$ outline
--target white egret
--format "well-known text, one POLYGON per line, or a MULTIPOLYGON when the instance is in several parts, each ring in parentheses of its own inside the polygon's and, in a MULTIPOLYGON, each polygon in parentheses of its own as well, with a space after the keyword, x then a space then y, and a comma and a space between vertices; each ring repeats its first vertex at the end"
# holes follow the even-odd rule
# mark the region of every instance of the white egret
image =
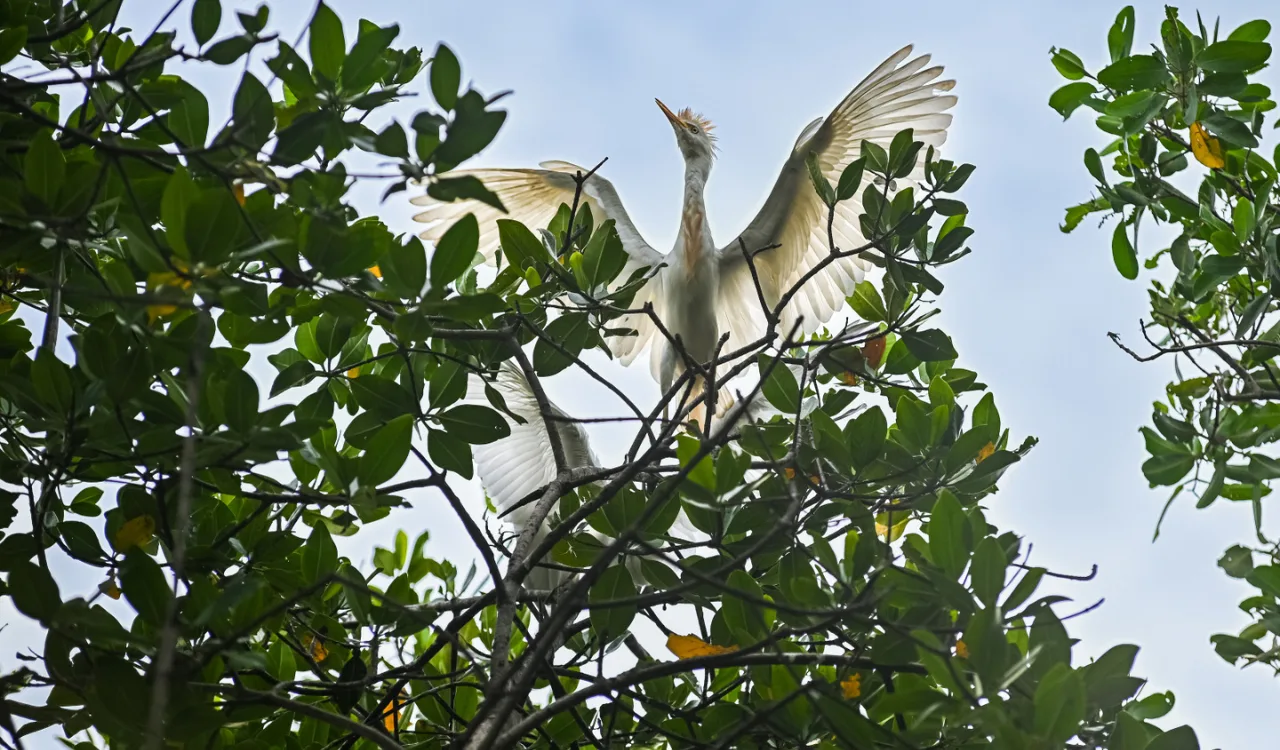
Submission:
MULTIPOLYGON (((813 152, 824 176, 833 181, 859 154, 863 139, 886 148, 899 131, 912 128, 915 139, 935 148, 944 143, 956 97, 947 94, 955 81, 938 79, 943 67, 928 67, 928 54, 907 61, 912 48, 909 44, 887 59, 849 93, 827 117, 814 120, 801 132, 762 208, 742 233, 720 248, 712 241, 703 198, 715 153, 711 122, 687 109, 677 113, 657 102, 673 128, 686 165, 680 226, 673 250, 664 256, 645 241, 626 212, 611 182, 596 173, 584 182, 582 197, 597 218, 612 218, 630 262, 621 279, 638 267, 665 265, 635 296, 633 310, 649 302, 668 331, 682 341, 685 352, 699 365, 710 361, 722 332, 731 334, 722 352, 732 352, 758 339, 766 331, 766 318, 742 248, 752 252, 775 245, 753 257, 765 303, 775 307, 792 286, 804 282, 779 315, 784 335, 798 322, 800 334, 811 333, 833 316, 870 266, 861 256, 844 257, 806 277, 829 253, 827 209, 809 183, 805 160, 813 152)), ((474 175, 496 194, 506 208, 505 216, 535 228, 547 226, 562 203, 571 203, 576 190, 575 172, 589 172, 570 163, 544 162, 541 169, 469 169, 450 173, 474 175)), ((633 312, 618 322, 637 335, 609 337, 608 347, 627 366, 646 348, 651 348, 651 370, 665 393, 683 369, 680 355, 665 338, 647 315, 633 312)), ((433 243, 460 217, 474 212, 481 227, 479 251, 492 263, 499 246, 496 222, 505 213, 474 200, 444 203, 422 195, 412 202, 427 208, 413 218, 430 225, 420 236, 433 243)), ((839 248, 850 249, 866 244, 859 227, 860 200, 857 196, 839 205, 830 229, 839 248)), ((898 190, 920 178, 921 170, 896 183, 898 190)))

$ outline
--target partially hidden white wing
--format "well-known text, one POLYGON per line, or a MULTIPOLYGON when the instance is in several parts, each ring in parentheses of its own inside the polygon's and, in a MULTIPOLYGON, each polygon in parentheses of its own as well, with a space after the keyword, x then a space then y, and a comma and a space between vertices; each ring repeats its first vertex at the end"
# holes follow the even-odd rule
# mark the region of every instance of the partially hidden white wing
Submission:
MULTIPOLYGON (((909 44, 887 59, 851 91, 827 117, 815 121, 804 129, 760 211, 738 237, 720 250, 721 288, 718 304, 720 330, 732 332, 726 352, 741 347, 763 333, 765 322, 759 299, 761 291, 770 308, 830 252, 827 231, 827 210, 810 183, 805 162, 809 153, 815 153, 823 175, 834 184, 845 167, 859 156, 863 139, 887 148, 896 133, 912 128, 915 140, 937 147, 944 143, 956 97, 943 94, 954 86, 953 80, 937 80, 944 69, 940 66, 928 67, 928 54, 904 62, 913 50, 909 44), (756 254, 754 260, 762 290, 757 291, 741 248, 753 252, 777 243, 779 247, 756 254)), ((801 316, 800 334, 811 333, 831 318, 867 271, 869 263, 857 255, 835 261, 808 279, 784 309, 780 323, 784 335, 801 316)), ((862 211, 859 191, 855 197, 839 204, 832 229, 836 245, 843 250, 858 248, 866 242, 859 228, 858 216, 862 211)), ((897 190, 923 178, 923 165, 905 180, 897 180, 897 190)))
MULTIPOLYGON (((510 435, 497 441, 472 447, 478 475, 486 492, 501 513, 536 490, 552 481, 556 475, 556 465, 549 435, 549 424, 553 425, 560 437, 569 469, 596 466, 596 459, 590 447, 588 435, 581 424, 569 421, 568 415, 553 404, 549 404, 552 419, 544 419, 536 399, 526 379, 516 366, 509 361, 503 363, 492 385, 502 396, 508 409, 524 420, 524 425, 507 418, 511 431, 510 435)), ((488 404, 483 385, 476 377, 470 381, 467 399, 476 403, 488 404)), ((508 515, 509 523, 521 529, 534 505, 527 504, 508 515)))
MULTIPOLYGON (((425 209, 414 216, 414 220, 428 225, 419 237, 433 244, 460 218, 469 213, 475 214, 480 228, 479 250, 490 264, 494 264, 499 246, 497 219, 515 219, 535 231, 550 224, 562 204, 572 205, 576 189, 575 173, 586 174, 589 170, 565 161, 547 161, 540 164, 541 169, 462 169, 449 172, 450 176, 474 176, 496 195, 506 208, 504 212, 477 200, 443 202, 426 195, 414 197, 410 202, 425 209)), ((665 257, 645 241, 626 211, 612 183, 598 174, 593 174, 584 182, 581 201, 589 206, 596 223, 611 218, 629 260, 618 278, 620 282, 629 278, 638 268, 659 266, 665 257)), ((609 336, 606 340, 613 354, 627 366, 646 348, 656 329, 647 315, 622 315, 617 327, 635 329, 635 336, 609 336)), ((661 275, 657 275, 637 292, 631 307, 639 310, 648 302, 661 303, 661 275)))

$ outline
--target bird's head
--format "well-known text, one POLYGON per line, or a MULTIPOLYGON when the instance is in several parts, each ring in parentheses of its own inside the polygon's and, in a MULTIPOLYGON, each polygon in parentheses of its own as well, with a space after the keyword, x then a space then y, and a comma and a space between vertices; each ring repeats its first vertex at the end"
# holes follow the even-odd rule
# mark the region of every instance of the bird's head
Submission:
POLYGON ((675 132, 677 143, 687 163, 709 168, 715 152, 715 136, 710 133, 715 127, 710 121, 686 108, 677 113, 671 111, 661 100, 654 99, 658 106, 669 121, 675 132))

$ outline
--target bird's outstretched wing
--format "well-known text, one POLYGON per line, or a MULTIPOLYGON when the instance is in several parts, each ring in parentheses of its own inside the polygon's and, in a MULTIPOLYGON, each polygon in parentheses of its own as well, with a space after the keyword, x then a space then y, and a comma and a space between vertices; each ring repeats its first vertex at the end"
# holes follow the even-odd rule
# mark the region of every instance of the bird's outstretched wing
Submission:
MULTIPOLYGON (((429 225, 419 236, 434 245, 455 221, 469 213, 475 214, 480 227, 479 250, 489 264, 494 264, 499 244, 497 220, 505 218, 521 222, 531 229, 545 228, 555 216, 561 204, 572 204, 576 190, 575 173, 587 174, 589 170, 565 161, 547 161, 540 164, 541 169, 465 169, 450 171, 449 176, 475 176, 500 199, 506 213, 474 199, 444 203, 424 194, 410 200, 425 209, 412 218, 429 225)), ((581 200, 589 206, 596 223, 611 218, 629 260, 618 277, 620 281, 628 279, 638 268, 659 266, 665 257, 646 242, 629 216, 611 182, 598 174, 593 174, 584 182, 581 200)), ((656 330, 650 317, 639 314, 628 314, 619 319, 619 326, 637 331, 635 335, 608 337, 607 343, 614 354, 627 366, 645 348, 656 330)), ((655 277, 636 293, 631 307, 639 310, 648 302, 661 303, 661 277, 655 277)))
MULTIPOLYGON (((726 352, 741 347, 763 333, 764 320, 757 290, 741 248, 753 252, 777 243, 779 247, 759 253, 754 259, 766 304, 772 306, 828 254, 827 209, 810 184, 805 162, 809 153, 815 153, 822 172, 833 184, 847 165, 859 157, 863 139, 887 148, 897 132, 911 128, 917 141, 937 147, 944 143, 956 97, 943 94, 954 86, 953 80, 938 80, 942 66, 928 67, 928 54, 905 62, 913 49, 909 44, 887 59, 851 91, 826 118, 816 120, 803 130, 761 210, 739 236, 721 250, 720 330, 732 332, 726 352)), ((829 320, 863 277, 869 264, 857 255, 835 261, 808 279, 782 312, 781 327, 784 334, 803 315, 801 333, 810 333, 829 320)), ((840 249, 852 249, 865 244, 857 219, 861 211, 860 191, 854 198, 840 203, 831 230, 840 249)), ((922 167, 906 179, 896 181, 899 189, 922 178, 922 167)))
MULTIPOLYGON (((419 236, 434 244, 455 221, 469 213, 475 214, 480 228, 479 250, 489 263, 493 263, 499 246, 497 220, 505 218, 521 222, 534 231, 547 226, 555 216, 561 204, 572 204, 576 190, 575 172, 586 174, 589 170, 564 161, 549 161, 540 163, 541 169, 458 169, 448 173, 449 177, 474 176, 496 195, 506 208, 505 212, 474 199, 445 202, 423 195, 412 198, 411 203, 425 208, 413 220, 429 225, 419 236)), ((599 174, 593 174, 584 183, 581 201, 589 206, 597 223, 611 218, 634 268, 655 265, 664 258, 643 239, 622 204, 613 185, 599 174)))

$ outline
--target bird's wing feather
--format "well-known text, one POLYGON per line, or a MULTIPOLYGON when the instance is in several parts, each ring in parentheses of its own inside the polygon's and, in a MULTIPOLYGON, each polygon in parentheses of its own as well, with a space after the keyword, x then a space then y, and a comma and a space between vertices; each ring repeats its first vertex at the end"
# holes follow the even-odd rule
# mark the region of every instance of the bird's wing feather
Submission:
MULTIPOLYGON (((472 446, 478 475, 486 492, 501 513, 532 492, 552 481, 556 475, 556 465, 548 431, 548 423, 543 417, 529 383, 517 367, 508 361, 503 364, 491 385, 502 395, 508 409, 525 421, 523 425, 507 418, 511 430, 510 435, 492 443, 472 446)), ((590 448, 588 435, 581 424, 566 421, 554 421, 570 469, 595 465, 596 459, 590 448)), ((488 405, 483 385, 476 379, 471 379, 467 400, 488 405)), ((507 519, 516 527, 521 527, 533 506, 529 504, 514 511, 507 519)), ((552 415, 567 420, 567 415, 553 404, 549 404, 552 415)))
MULTIPOLYGON (((443 202, 426 195, 415 197, 410 202, 424 208, 413 220, 429 225, 419 236, 434 244, 455 221, 468 213, 475 213, 480 229, 479 250, 489 264, 494 264, 500 243, 496 220, 504 218, 518 221, 533 229, 546 227, 554 218, 561 204, 572 204, 576 190, 575 173, 589 171, 565 161, 541 162, 541 169, 472 169, 451 171, 450 176, 470 175, 477 177, 507 207, 505 213, 477 200, 443 202)), ((581 199, 589 206, 596 222, 612 219, 629 260, 617 278, 619 283, 629 279, 636 270, 661 264, 665 257, 645 241, 626 211, 612 183, 598 174, 594 174, 584 182, 581 199)), ((656 329, 650 317, 640 314, 627 314, 617 320, 618 327, 636 330, 636 335, 607 337, 606 341, 614 355, 627 366, 646 348, 656 329)), ((657 275, 635 294, 631 308, 640 309, 648 302, 661 304, 661 277, 657 275)))
MULTIPOLYGON (((904 63, 912 49, 907 45, 881 64, 844 98, 828 116, 812 123, 804 129, 764 205, 748 227, 720 252, 721 274, 720 325, 733 333, 726 349, 732 352, 763 332, 764 319, 758 298, 762 292, 767 305, 776 305, 784 294, 829 253, 827 210, 810 184, 805 163, 808 153, 815 153, 823 175, 834 183, 846 166, 858 157, 863 139, 887 148, 896 133, 911 127, 917 140, 936 147, 944 143, 956 97, 942 94, 955 84, 951 80, 938 81, 942 66, 929 67, 927 54, 904 63), (741 249, 754 252, 775 243, 780 246, 753 257, 761 288, 757 288, 741 249)), ((783 311, 781 322, 784 334, 803 315, 801 334, 814 331, 844 305, 844 299, 864 276, 869 263, 856 255, 833 262, 805 282, 783 311)), ((866 244, 859 227, 860 199, 856 197, 840 203, 831 229, 837 247, 849 250, 866 244)), ((921 178, 920 171, 897 183, 899 188, 921 178)))
MULTIPOLYGON (((572 204, 576 190, 575 173, 590 171, 567 162, 550 161, 541 163, 541 169, 465 169, 450 171, 449 176, 474 176, 496 195, 506 208, 505 212, 474 199, 449 202, 439 201, 425 194, 412 198, 410 203, 425 208, 412 218, 429 226, 419 235, 434 244, 455 221, 469 213, 475 214, 480 227, 479 251, 493 264, 499 243, 496 220, 504 218, 519 221, 535 231, 550 224, 561 204, 572 204)), ((595 174, 588 178, 583 187, 582 201, 589 205, 596 220, 612 219, 633 268, 656 265, 663 257, 643 239, 622 204, 614 187, 607 179, 595 174)))

